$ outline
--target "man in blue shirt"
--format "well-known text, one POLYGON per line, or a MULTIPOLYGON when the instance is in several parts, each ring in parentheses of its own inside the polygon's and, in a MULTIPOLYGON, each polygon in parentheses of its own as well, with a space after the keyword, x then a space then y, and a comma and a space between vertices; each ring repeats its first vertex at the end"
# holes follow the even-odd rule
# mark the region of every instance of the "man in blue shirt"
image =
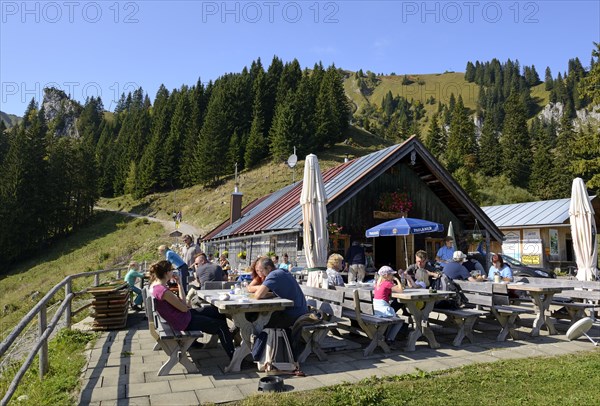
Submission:
POLYGON ((352 284, 355 280, 358 282, 363 282, 365 277, 366 271, 366 266, 365 268, 366 261, 365 250, 361 245, 359 241, 354 241, 351 246, 348 250, 346 254, 346 258, 348 270, 348 282, 352 284))
POLYGON ((453 256, 455 249, 453 245, 454 241, 452 237, 449 236, 445 238, 445 245, 441 247, 438 251, 436 255, 436 260, 440 265, 443 268, 445 264, 451 262, 453 258, 453 256))
POLYGON ((282 269, 276 269, 274 264, 270 258, 263 257, 256 263, 256 269, 260 276, 266 277, 261 286, 258 286, 255 292, 255 298, 260 299, 269 298, 275 296, 291 300, 295 303, 292 307, 288 307, 281 311, 274 312, 269 321, 265 327, 276 328, 290 328, 298 318, 308 312, 308 306, 304 295, 298 283, 292 274, 282 269))
POLYGON ((165 245, 161 245, 158 249, 160 255, 164 255, 167 261, 169 261, 179 272, 182 285, 184 291, 184 295, 187 294, 189 270, 188 266, 182 258, 176 253, 170 249, 165 245))

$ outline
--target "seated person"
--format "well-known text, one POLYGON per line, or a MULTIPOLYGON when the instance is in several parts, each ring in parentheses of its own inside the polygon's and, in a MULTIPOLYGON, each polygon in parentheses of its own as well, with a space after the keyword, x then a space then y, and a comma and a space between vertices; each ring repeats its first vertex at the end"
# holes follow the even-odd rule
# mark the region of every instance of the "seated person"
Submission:
POLYGON ((415 253, 415 263, 408 267, 405 274, 400 276, 405 276, 407 282, 407 286, 411 288, 427 288, 430 286, 432 278, 436 278, 438 274, 435 269, 428 260, 427 252, 423 250, 420 250, 415 253))
POLYGON ((231 270, 231 267, 226 255, 225 254, 221 254, 219 258, 219 265, 226 274, 229 270, 231 270))
POLYGON ((452 280, 460 280, 477 281, 462 264, 466 261, 466 255, 461 252, 463 251, 455 251, 453 255, 453 261, 446 264, 443 269, 443 273, 447 276, 452 280))
POLYGON ((445 245, 441 247, 438 251, 436 255, 436 260, 440 265, 443 269, 446 263, 452 262, 453 256, 455 249, 453 245, 454 241, 452 237, 449 236, 445 238, 445 245))
POLYGON ((129 270, 125 276, 125 280, 129 286, 130 290, 136 293, 136 297, 133 304, 132 308, 137 311, 141 310, 141 305, 143 301, 142 293, 140 289, 136 286, 136 282, 137 278, 143 279, 145 275, 142 273, 138 272, 139 264, 135 261, 131 261, 129 265, 129 270))
POLYGON ((216 263, 209 262, 207 257, 205 253, 201 253, 197 255, 195 260, 196 270, 196 280, 198 281, 198 285, 201 289, 206 281, 227 281, 227 274, 223 270, 220 265, 214 264, 216 263))
POLYGON ((489 270, 488 275, 488 280, 493 282, 495 274, 499 274, 502 281, 510 282, 513 281, 513 276, 511 268, 508 265, 504 264, 503 258, 497 254, 492 255, 492 265, 489 270))
POLYGON ((485 271, 483 266, 481 264, 475 257, 471 255, 467 255, 466 260, 463 264, 463 265, 472 275, 475 273, 479 275, 484 275, 485 271))
POLYGON ((183 287, 179 277, 173 273, 170 261, 162 260, 151 265, 150 272, 152 280, 150 285, 149 292, 156 300, 156 310, 169 324, 173 329, 181 331, 201 331, 210 334, 218 334, 221 345, 231 360, 234 350, 233 336, 227 324, 225 316, 219 312, 217 308, 213 306, 206 306, 196 309, 190 309, 185 301, 179 298, 184 297, 183 287), (167 283, 170 279, 174 279, 177 283, 179 291, 179 297, 168 289, 167 283))
POLYGON ((265 327, 278 328, 286 328, 291 327, 298 318, 308 312, 308 306, 304 295, 298 283, 292 274, 280 269, 276 269, 274 264, 270 258, 262 257, 257 261, 256 268, 259 275, 264 276, 264 282, 255 290, 255 299, 264 299, 276 296, 294 301, 294 306, 288 307, 281 311, 274 312, 269 321, 265 327))
POLYGON ((327 271, 326 269, 328 287, 332 288, 335 286, 344 286, 344 282, 342 277, 340 273, 343 268, 343 258, 340 254, 334 253, 329 256, 327 263, 327 271))
MULTIPOLYGON (((401 282, 393 275, 397 273, 390 266, 384 266, 379 269, 378 274, 379 276, 375 285, 373 295, 373 308, 375 316, 384 317, 396 317, 396 310, 391 306, 390 301, 392 292, 402 292, 403 288, 401 282)), ((391 346, 402 326, 402 323, 395 324, 386 331, 386 342, 391 346)))
POLYGON ((289 262, 289 258, 287 253, 284 253, 282 259, 282 261, 278 264, 278 268, 288 271, 290 271, 292 266, 293 265, 289 262))
POLYGON ((264 280, 264 276, 258 272, 256 267, 257 263, 260 258, 259 258, 252 262, 248 270, 247 271, 251 272, 251 281, 247 287, 247 291, 250 293, 255 293, 258 287, 263 284, 264 280))

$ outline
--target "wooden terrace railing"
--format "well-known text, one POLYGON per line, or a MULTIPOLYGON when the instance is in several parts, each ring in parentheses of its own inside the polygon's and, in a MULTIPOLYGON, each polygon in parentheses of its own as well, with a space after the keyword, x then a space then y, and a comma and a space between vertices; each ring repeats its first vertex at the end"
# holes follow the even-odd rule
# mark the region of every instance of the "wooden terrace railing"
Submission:
POLYGON ((100 275, 112 272, 116 272, 116 278, 121 280, 121 274, 127 268, 116 268, 118 269, 101 270, 70 275, 66 277, 56 285, 29 311, 0 345, 0 359, 5 355, 15 341, 23 332, 32 320, 37 316, 38 320, 38 331, 39 337, 10 384, 0 403, 0 406, 7 405, 24 375, 34 361, 35 356, 39 354, 39 375, 42 380, 49 369, 48 346, 48 340, 63 315, 66 328, 71 328, 71 321, 73 316, 90 306, 91 302, 74 311, 72 309, 73 298, 87 293, 87 289, 77 292, 72 292, 73 285, 72 281, 79 278, 94 277, 93 287, 100 286, 100 275), (62 288, 64 288, 64 298, 50 322, 47 322, 47 305, 62 288))

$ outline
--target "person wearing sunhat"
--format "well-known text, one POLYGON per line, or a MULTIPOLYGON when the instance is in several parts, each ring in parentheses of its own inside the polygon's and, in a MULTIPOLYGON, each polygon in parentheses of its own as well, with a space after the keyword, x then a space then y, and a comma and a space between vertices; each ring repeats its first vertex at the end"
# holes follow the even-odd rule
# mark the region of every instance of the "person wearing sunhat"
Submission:
MULTIPOLYGON (((375 285, 373 295, 373 308, 375 316, 384 317, 397 317, 396 313, 390 304, 390 301, 392 292, 402 292, 403 288, 399 279, 395 277, 396 271, 388 266, 384 266, 379 269, 378 274, 379 276, 375 285)), ((389 327, 386 333, 386 342, 391 346, 401 328, 403 323, 398 323, 389 327)))
POLYGON ((466 255, 461 251, 455 251, 452 257, 452 261, 446 264, 443 269, 443 273, 447 276, 452 280, 462 280, 477 281, 477 279, 473 278, 467 269, 462 265, 466 260, 466 255))

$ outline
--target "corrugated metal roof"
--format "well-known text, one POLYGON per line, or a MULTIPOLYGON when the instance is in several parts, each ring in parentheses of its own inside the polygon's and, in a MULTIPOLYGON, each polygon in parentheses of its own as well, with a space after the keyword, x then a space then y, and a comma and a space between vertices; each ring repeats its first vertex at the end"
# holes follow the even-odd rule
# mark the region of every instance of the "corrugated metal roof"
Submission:
POLYGON ((482 207, 483 210, 494 223, 500 228, 523 226, 531 226, 554 225, 564 224, 569 222, 569 210, 570 198, 514 204, 482 207))
MULTIPOLYGON (((479 220, 480 225, 491 233, 492 238, 501 241, 502 233, 486 214, 481 210, 420 142, 415 135, 401 144, 391 146, 343 164, 324 172, 323 175, 328 201, 327 207, 329 212, 335 211, 372 181, 392 166, 403 160, 410 165, 418 176, 439 196, 443 197, 454 214, 465 222, 479 220)), ((302 221, 302 212, 299 200, 303 181, 299 181, 252 203, 243 210, 241 218, 229 226, 228 220, 206 235, 203 240, 208 240, 281 230, 300 229, 302 221)))

